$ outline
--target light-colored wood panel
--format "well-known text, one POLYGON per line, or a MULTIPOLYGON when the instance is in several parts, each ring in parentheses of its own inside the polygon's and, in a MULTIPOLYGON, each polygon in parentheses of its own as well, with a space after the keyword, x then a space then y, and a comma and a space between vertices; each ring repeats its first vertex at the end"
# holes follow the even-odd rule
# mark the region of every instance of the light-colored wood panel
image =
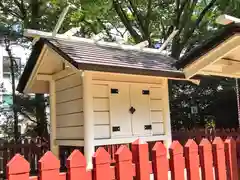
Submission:
POLYGON ((94 109, 94 111, 109 111, 109 99, 107 98, 94 98, 93 101, 94 105, 93 103, 94 109))
POLYGON ((113 138, 128 137, 132 136, 131 119, 131 115, 129 112, 129 108, 131 107, 130 103, 129 84, 117 83, 115 84, 111 84, 111 88, 119 90, 118 91, 118 93, 116 93, 110 94, 110 104, 111 110, 110 108, 111 127, 119 127, 120 129, 120 131, 111 131, 111 137, 113 138))
POLYGON ((48 48, 47 52, 44 57, 43 63, 41 64, 39 68, 38 73, 43 74, 53 74, 60 71, 61 69, 62 71, 63 62, 61 58, 58 57, 60 56, 56 56, 56 52, 55 54, 50 48, 48 48))
POLYGON ((84 131, 83 127, 68 127, 66 128, 57 128, 57 139, 83 139, 83 135, 84 131))
POLYGON ((162 94, 161 87, 151 87, 150 90, 150 98, 155 99, 161 99, 162 98, 162 94))
POLYGON ((164 134, 164 124, 162 123, 153 123, 152 126, 152 131, 154 135, 157 135, 164 134))
POLYGON ((108 85, 103 85, 105 84, 101 85, 99 84, 95 84, 92 86, 93 92, 93 97, 98 97, 102 98, 109 97, 109 89, 108 85))
POLYGON ((107 81, 122 82, 131 82, 140 83, 157 84, 162 84, 162 78, 160 77, 154 77, 138 75, 121 74, 113 73, 95 72, 93 72, 93 80, 107 81))
POLYGON ((82 113, 78 113, 63 115, 57 116, 57 127, 75 126, 80 126, 84 124, 83 113, 81 112, 82 113))
POLYGON ((162 111, 151 111, 151 121, 152 123, 156 123, 163 122, 163 115, 162 111))
POLYGON ((56 111, 57 115, 60 115, 74 113, 81 112, 83 111, 82 104, 82 99, 77 99, 77 100, 61 103, 56 105, 56 111))
POLYGON ((150 119, 149 100, 150 102, 149 94, 143 94, 143 90, 149 90, 149 89, 148 85, 140 84, 136 84, 132 85, 131 83, 130 88, 130 90, 131 106, 135 108, 137 110, 133 113, 132 118, 132 127, 133 135, 142 136, 151 134, 151 130, 145 130, 145 125, 151 125, 150 119))
POLYGON ((79 86, 73 87, 69 89, 66 89, 62 91, 56 92, 56 102, 59 103, 68 101, 76 99, 82 98, 82 87, 80 84, 79 86))
POLYGON ((109 112, 94 112, 94 124, 110 124, 109 112))
POLYGON ((65 76, 69 76, 70 75, 75 74, 75 72, 73 68, 69 67, 65 68, 65 69, 58 72, 53 75, 53 79, 56 80, 64 78, 65 76))
POLYGON ((163 101, 161 100, 150 100, 150 109, 153 110, 162 110, 163 106, 162 108, 163 104, 163 101))
POLYGON ((110 138, 110 126, 108 125, 96 125, 98 126, 94 126, 94 135, 95 139, 108 138, 110 138))
POLYGON ((80 85, 81 85, 81 78, 80 73, 76 73, 71 75, 70 75, 56 81, 56 91, 61 91, 68 88, 74 87, 80 85))

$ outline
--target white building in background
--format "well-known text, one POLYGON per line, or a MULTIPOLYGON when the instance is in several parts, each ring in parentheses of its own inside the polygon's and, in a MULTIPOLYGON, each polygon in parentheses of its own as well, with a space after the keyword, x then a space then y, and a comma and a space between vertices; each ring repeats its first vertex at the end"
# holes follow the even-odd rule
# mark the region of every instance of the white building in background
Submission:
MULTIPOLYGON (((5 49, 5 48, 4 44, 0 44, 0 125, 3 124, 6 119, 5 113, 9 111, 9 107, 13 104, 12 97, 12 86, 10 68, 10 62, 8 53, 5 49)), ((16 76, 16 86, 17 86, 19 78, 26 63, 26 58, 27 60, 29 50, 27 50, 21 46, 19 45, 12 45, 11 48, 13 56, 14 57, 18 67, 18 76, 16 76)), ((19 126, 19 130, 22 134, 23 133, 25 125, 21 125, 19 126)), ((4 136, 3 135, 0 128, 0 137, 4 136)))

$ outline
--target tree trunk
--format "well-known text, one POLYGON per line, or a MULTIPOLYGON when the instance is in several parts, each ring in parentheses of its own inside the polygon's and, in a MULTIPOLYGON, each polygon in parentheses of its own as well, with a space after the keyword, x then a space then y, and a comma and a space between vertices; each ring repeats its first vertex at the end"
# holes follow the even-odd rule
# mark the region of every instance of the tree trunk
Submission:
POLYGON ((177 61, 179 59, 181 52, 183 48, 181 42, 180 44, 180 40, 178 36, 177 36, 173 39, 172 44, 171 57, 175 58, 177 61))
POLYGON ((35 95, 36 105, 36 111, 37 127, 37 135, 40 137, 48 138, 47 120, 45 109, 45 99, 43 94, 37 94, 35 95))
POLYGON ((16 107, 16 96, 15 89, 16 91, 15 87, 16 89, 15 82, 15 69, 14 65, 15 63, 10 47, 10 40, 6 38, 5 41, 5 48, 8 54, 8 55, 10 62, 10 69, 12 85, 12 94, 13 102, 12 106, 13 110, 14 124, 14 138, 16 143, 18 141, 20 136, 20 132, 18 130, 18 117, 17 112, 18 114, 16 107))
MULTIPOLYGON (((46 109, 44 94, 35 94, 36 106, 36 118, 38 122, 37 133, 39 137, 48 137, 47 120, 45 109, 46 109)), ((39 20, 38 22, 39 16, 39 12, 41 4, 41 1, 37 0, 31 0, 31 12, 32 10, 31 22, 28 28, 39 30, 40 29, 39 20)))

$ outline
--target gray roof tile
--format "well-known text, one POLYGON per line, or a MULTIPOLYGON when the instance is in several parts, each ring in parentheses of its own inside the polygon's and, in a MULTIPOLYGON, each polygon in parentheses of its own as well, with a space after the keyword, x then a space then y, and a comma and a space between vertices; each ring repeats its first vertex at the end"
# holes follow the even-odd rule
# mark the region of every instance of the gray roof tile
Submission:
POLYGON ((92 43, 84 42, 76 42, 64 40, 49 40, 53 45, 57 47, 66 54, 72 59, 78 63, 90 64, 101 65, 111 66, 124 67, 141 69, 148 70, 171 71, 178 71, 172 64, 176 62, 173 58, 159 54, 155 54, 146 52, 141 52, 130 50, 125 50, 119 49, 112 47, 100 46, 92 43))

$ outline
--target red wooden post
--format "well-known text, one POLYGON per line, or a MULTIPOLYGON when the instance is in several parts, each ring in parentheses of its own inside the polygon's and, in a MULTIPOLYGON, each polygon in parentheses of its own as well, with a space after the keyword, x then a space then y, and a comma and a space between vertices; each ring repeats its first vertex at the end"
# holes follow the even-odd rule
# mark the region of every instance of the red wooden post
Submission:
POLYGON ((28 161, 27 161, 19 154, 17 154, 8 162, 7 167, 7 179, 10 180, 29 180, 30 165, 29 165, 28 161))
POLYGON ((94 152, 93 159, 93 174, 94 180, 111 180, 111 172, 110 165, 111 159, 109 154, 103 147, 99 147, 95 153, 94 152))
POLYGON ((150 176, 149 161, 148 143, 144 142, 139 139, 138 139, 131 144, 132 148, 133 162, 135 164, 136 172, 136 180, 150 180, 150 176))
POLYGON ((225 180, 227 179, 226 174, 226 168, 225 159, 224 144, 221 138, 220 137, 216 137, 213 142, 213 159, 215 172, 215 176, 216 180, 225 180))
POLYGON ((232 138, 228 138, 227 140, 226 138, 224 145, 225 143, 225 150, 226 162, 227 172, 227 176, 229 180, 238 180, 238 169, 237 162, 236 145, 236 141, 232 138))
POLYGON ((198 146, 194 140, 190 139, 189 139, 186 144, 184 148, 185 157, 186 165, 187 174, 188 180, 200 180, 199 171, 199 161, 198 150, 198 146))
POLYGON ((169 149, 170 159, 170 164, 171 176, 172 180, 184 180, 184 170, 185 168, 183 154, 183 148, 179 142, 174 140, 169 149))
POLYGON ((49 151, 44 154, 44 155, 39 161, 39 176, 40 180, 47 180, 52 179, 56 180, 60 179, 59 172, 60 165, 60 161, 55 157, 51 151, 49 151))
POLYGON ((152 153, 152 163, 154 176, 154 180, 168 180, 168 174, 169 164, 167 156, 167 150, 165 146, 160 142, 156 142, 153 148, 152 153))
POLYGON ((214 176, 213 175, 213 163, 212 150, 212 146, 208 139, 202 139, 199 146, 199 150, 200 162, 201 170, 202 180, 213 180, 214 176))
POLYGON ((116 168, 116 179, 119 180, 132 180, 133 178, 132 158, 132 154, 130 150, 129 150, 127 146, 123 145, 122 144, 115 154, 116 168))
MULTIPOLYGON (((238 136, 236 140, 236 146, 237 154, 237 158, 238 168, 240 168, 240 136, 238 136)), ((237 132, 240 133, 240 129, 239 127, 237 132)))
POLYGON ((86 160, 85 158, 79 150, 74 150, 68 158, 67 161, 67 172, 68 180, 77 180, 81 179, 85 180, 89 180, 91 179, 90 172, 89 174, 86 170, 86 160))

